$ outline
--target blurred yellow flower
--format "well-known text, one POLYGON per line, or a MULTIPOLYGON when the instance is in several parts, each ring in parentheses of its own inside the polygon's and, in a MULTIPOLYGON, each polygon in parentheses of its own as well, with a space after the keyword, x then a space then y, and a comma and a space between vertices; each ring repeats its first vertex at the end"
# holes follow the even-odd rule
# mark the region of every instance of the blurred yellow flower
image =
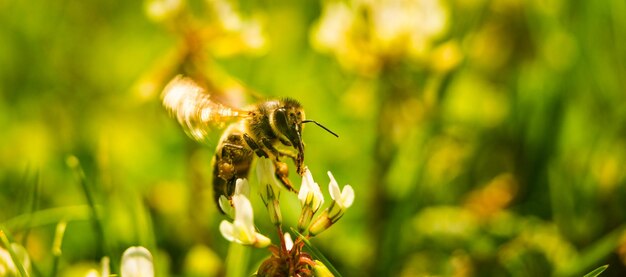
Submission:
POLYGON ((440 0, 354 0, 347 3, 341 2, 326 2, 320 19, 312 29, 311 38, 314 47, 320 51, 332 54, 347 69, 366 74, 376 73, 388 60, 410 58, 419 61, 425 61, 435 40, 445 33, 448 23, 448 13, 446 8, 440 0))
POLYGON ((144 6, 145 12, 150 19, 156 22, 164 21, 172 18, 176 16, 184 7, 186 2, 181 0, 146 0, 144 6))

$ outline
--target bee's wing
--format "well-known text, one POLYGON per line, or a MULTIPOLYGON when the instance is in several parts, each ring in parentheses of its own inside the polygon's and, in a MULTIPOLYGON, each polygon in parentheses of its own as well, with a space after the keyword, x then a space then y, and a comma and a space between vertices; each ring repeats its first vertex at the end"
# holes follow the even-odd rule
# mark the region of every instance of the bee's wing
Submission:
POLYGON ((190 78, 184 77, 179 75, 172 80, 164 89, 162 96, 163 104, 170 113, 175 116, 188 135, 198 141, 205 141, 210 131, 219 128, 223 128, 225 124, 247 116, 247 111, 235 109, 216 102, 211 100, 210 96, 206 91, 190 78))

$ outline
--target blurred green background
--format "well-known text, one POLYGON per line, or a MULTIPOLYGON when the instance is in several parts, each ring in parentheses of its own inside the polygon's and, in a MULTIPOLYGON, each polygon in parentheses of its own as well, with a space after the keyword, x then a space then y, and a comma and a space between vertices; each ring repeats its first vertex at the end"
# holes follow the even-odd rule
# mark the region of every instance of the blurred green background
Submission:
MULTIPOLYGON (((340 135, 339 140, 312 125, 305 128, 306 162, 328 199, 326 171, 331 170, 341 185, 352 184, 356 193, 355 203, 337 224, 312 241, 345 276, 581 276, 599 266, 611 265, 602 276, 624 276, 626 265, 626 1, 505 0, 277 1, 178 0, 130 1, 0 1, 0 224, 12 240, 24 246, 32 259, 34 275, 83 276, 105 256, 111 257, 112 273, 118 272, 120 255, 128 246, 143 245, 153 253, 158 276, 217 276, 225 274, 229 243, 219 235, 218 226, 222 218, 211 199, 211 160, 219 132, 205 145, 190 140, 160 104, 159 93, 172 76, 182 73, 216 89, 226 100, 252 104, 256 98, 293 97, 302 102, 308 118, 317 120, 340 135), (56 229, 67 222, 60 250, 53 252, 56 229), (86 178, 77 178, 76 161, 82 165, 86 178), (97 207, 97 225, 91 207, 97 207)), ((287 227, 296 225, 299 204, 295 195, 284 192, 281 201, 287 227)), ((253 272, 270 251, 252 248, 247 258, 235 259, 246 275, 253 272)), ((258 228, 277 242, 259 198, 252 197, 258 228)))

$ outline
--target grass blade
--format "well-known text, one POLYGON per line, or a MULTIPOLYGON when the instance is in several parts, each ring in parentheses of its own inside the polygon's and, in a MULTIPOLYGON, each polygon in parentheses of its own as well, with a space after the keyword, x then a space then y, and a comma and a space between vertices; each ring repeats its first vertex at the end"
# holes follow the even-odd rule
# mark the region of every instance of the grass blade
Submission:
POLYGON ((609 265, 606 265, 599 267, 589 273, 583 276, 586 277, 594 277, 598 276, 603 272, 609 267, 609 265))
POLYGON ((92 220, 96 234, 97 239, 99 248, 98 254, 106 253, 105 248, 106 243, 104 234, 105 232, 98 210, 96 206, 93 193, 89 186, 83 169, 78 158, 74 156, 67 157, 67 163, 70 168, 74 170, 82 189, 86 199, 91 212, 92 220))
POLYGON ((39 197, 39 192, 41 185, 41 181, 39 171, 35 171, 35 179, 32 188, 32 194, 30 200, 30 209, 26 213, 28 217, 27 229, 26 229, 22 238, 22 246, 26 247, 31 228, 32 214, 34 212, 38 209, 39 197))
POLYGON ((28 228, 38 227, 57 224, 60 221, 65 220, 69 222, 74 221, 86 221, 91 219, 91 214, 90 207, 86 205, 77 205, 75 206, 71 206, 39 210, 29 214, 19 215, 5 221, 3 225, 13 230, 24 230, 28 228))

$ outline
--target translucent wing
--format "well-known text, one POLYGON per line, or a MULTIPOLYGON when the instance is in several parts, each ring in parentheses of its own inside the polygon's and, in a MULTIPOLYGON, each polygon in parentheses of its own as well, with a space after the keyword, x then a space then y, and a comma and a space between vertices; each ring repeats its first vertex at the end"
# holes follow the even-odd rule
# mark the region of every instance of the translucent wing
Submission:
POLYGON ((165 88, 162 95, 163 104, 166 108, 178 121, 181 124, 188 135, 198 141, 204 141, 211 130, 217 128, 223 128, 225 124, 241 118, 247 116, 247 111, 237 110, 211 100, 210 95, 206 93, 204 89, 191 79, 179 75, 172 80, 165 88))

